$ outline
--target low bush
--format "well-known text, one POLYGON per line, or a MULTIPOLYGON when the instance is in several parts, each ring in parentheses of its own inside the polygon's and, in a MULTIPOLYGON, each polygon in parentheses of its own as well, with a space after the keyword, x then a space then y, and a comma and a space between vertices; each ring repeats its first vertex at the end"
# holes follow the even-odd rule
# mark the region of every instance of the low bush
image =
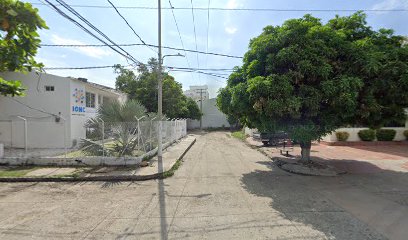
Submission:
POLYGON ((347 132, 337 132, 335 133, 338 141, 347 141, 347 140, 349 137, 349 133, 347 132))
POLYGON ((405 130, 403 133, 406 139, 407 141, 408 139, 408 130, 405 130))
POLYGON ((239 139, 244 140, 245 140, 246 137, 244 132, 241 130, 240 131, 236 131, 231 133, 232 136, 239 139))
POLYGON ((380 129, 376 131, 376 136, 378 141, 392 141, 394 138, 396 134, 396 131, 392 129, 380 129))
POLYGON ((376 135, 376 131, 372 129, 363 129, 365 130, 360 130, 358 133, 359 138, 363 141, 373 141, 375 139, 376 135))

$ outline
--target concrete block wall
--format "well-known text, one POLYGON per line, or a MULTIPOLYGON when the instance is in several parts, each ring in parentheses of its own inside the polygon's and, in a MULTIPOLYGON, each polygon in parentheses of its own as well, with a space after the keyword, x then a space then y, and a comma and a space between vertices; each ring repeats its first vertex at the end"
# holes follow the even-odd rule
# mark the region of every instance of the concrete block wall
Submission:
MULTIPOLYGON (((347 132, 350 134, 348 140, 346 141, 352 142, 357 141, 361 141, 361 140, 358 135, 359 130, 368 129, 366 128, 340 128, 330 134, 326 135, 322 140, 328 142, 336 142, 337 138, 335 132, 347 132)), ((408 128, 400 127, 386 127, 382 129, 392 129, 396 130, 396 135, 394 139, 394 141, 401 141, 405 140, 405 136, 403 134, 404 131, 408 129, 408 128)))
MULTIPOLYGON (((228 122, 225 114, 218 110, 217 106, 216 105, 216 99, 214 98, 212 99, 204 100, 202 106, 202 114, 203 112, 202 121, 202 127, 205 128, 211 128, 228 127, 230 126, 228 122)), ((189 119, 187 123, 187 128, 190 129, 196 129, 200 127, 200 121, 198 120, 193 120, 189 119)), ((200 106, 200 103, 197 104, 200 106)))

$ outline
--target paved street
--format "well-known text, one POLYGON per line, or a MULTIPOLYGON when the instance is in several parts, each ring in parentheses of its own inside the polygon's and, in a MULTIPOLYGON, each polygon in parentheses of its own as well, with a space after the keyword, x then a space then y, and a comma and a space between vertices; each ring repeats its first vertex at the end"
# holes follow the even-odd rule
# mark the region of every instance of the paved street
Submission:
POLYGON ((128 183, 28 183, 0 184, 0 239, 183 239, 406 239, 406 230, 408 226, 408 178, 407 173, 387 171, 369 174, 349 174, 335 178, 302 176, 290 174, 276 168, 268 158, 240 141, 229 136, 227 132, 213 132, 197 137, 196 143, 187 154, 182 165, 173 177, 163 180, 128 183))

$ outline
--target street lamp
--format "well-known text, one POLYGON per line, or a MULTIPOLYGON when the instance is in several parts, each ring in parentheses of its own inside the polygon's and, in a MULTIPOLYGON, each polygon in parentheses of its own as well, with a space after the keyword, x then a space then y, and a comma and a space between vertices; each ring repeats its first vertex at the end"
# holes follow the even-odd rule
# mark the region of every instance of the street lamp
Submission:
POLYGON ((186 56, 179 53, 176 54, 172 54, 164 55, 162 58, 162 64, 163 62, 165 57, 173 56, 178 57, 184 57, 186 56))

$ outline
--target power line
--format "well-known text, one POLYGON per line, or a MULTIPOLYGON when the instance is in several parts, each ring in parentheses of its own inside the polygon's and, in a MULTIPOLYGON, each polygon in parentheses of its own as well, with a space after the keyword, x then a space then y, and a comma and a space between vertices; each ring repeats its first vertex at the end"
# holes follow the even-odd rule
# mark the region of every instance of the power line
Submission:
MULTIPOLYGON (((125 47, 134 46, 141 46, 145 45, 145 44, 131 43, 129 44, 118 44, 114 45, 104 44, 40 44, 41 47, 100 47, 119 46, 127 46, 125 47)), ((225 54, 216 53, 210 52, 198 51, 189 49, 181 48, 170 47, 166 46, 162 46, 162 48, 167 49, 181 51, 197 53, 202 54, 206 54, 210 55, 226 57, 231 58, 237 58, 241 59, 244 57, 225 54)), ((159 46, 150 44, 146 44, 148 46, 157 48, 159 46)))
MULTIPOLYGON (((47 70, 74 70, 91 69, 95 69, 112 68, 116 66, 114 65, 104 65, 100 66, 94 66, 74 67, 45 67, 42 69, 47 70)), ((200 71, 215 71, 228 72, 232 72, 233 70, 234 69, 224 68, 189 68, 181 67, 167 66, 163 66, 171 70, 181 70, 200 71)), ((133 66, 131 65, 127 65, 126 67, 133 66)))
POLYGON ((142 63, 136 59, 130 54, 122 48, 119 46, 113 41, 105 34, 91 23, 84 17, 81 15, 74 9, 62 0, 55 0, 59 3, 66 9, 70 12, 75 16, 81 20, 95 31, 105 38, 107 40, 124 52, 128 56, 132 59, 131 60, 137 64, 138 64, 142 63))
POLYGON ((97 66, 81 67, 44 67, 45 70, 73 70, 90 69, 99 69, 108 68, 112 68, 115 66, 111 65, 108 65, 104 66, 97 66))
MULTIPOLYGON (((196 51, 198 51, 197 42, 196 32, 195 21, 194 11, 193 0, 190 0, 191 6, 192 17, 193 21, 194 33, 195 43, 195 47, 196 51)), ((198 53, 196 53, 197 63, 198 68, 200 68, 199 58, 198 53)), ((199 76, 199 82, 200 80, 200 74, 199 76)))
MULTIPOLYGON (((182 39, 178 24, 175 16, 174 11, 172 11, 173 18, 178 32, 179 37, 183 50, 185 54, 186 62, 187 60, 188 67, 191 67, 187 53, 186 49, 185 51, 184 43, 182 39)), ((173 8, 171 1, 169 0, 170 7, 173 8)), ((194 76, 191 72, 191 75, 194 81, 194 76)))
POLYGON ((222 76, 215 74, 201 71, 189 70, 173 69, 171 69, 171 71, 176 72, 193 72, 207 75, 220 78, 227 79, 229 78, 222 76))
MULTIPOLYGON (((229 77, 221 76, 224 73, 218 73, 204 72, 200 70, 215 71, 219 70, 221 71, 225 71, 226 69, 206 69, 188 68, 181 68, 168 66, 165 68, 167 68, 171 71, 176 72, 180 72, 197 73, 211 76, 226 79, 229 77)), ((74 70, 93 69, 111 68, 115 67, 113 65, 111 66, 107 65, 109 66, 99 66, 79 67, 51 67, 43 68, 49 71, 58 70, 74 70)), ((227 69, 228 70, 230 70, 231 69, 227 69)))
POLYGON ((6 96, 8 98, 20 104, 25 106, 30 109, 38 111, 42 113, 49 114, 47 115, 58 117, 58 115, 56 114, 52 114, 54 113, 47 112, 41 109, 33 107, 18 100, 12 97, 6 96))
MULTIPOLYGON (((267 8, 229 8, 213 7, 208 10, 215 11, 239 11, 243 12, 246 11, 279 12, 354 12, 358 11, 371 12, 408 12, 408 9, 289 9, 267 8)), ((116 8, 121 9, 134 9, 153 10, 157 10, 157 7, 141 6, 116 6, 116 8)), ((103 5, 81 5, 75 4, 70 6, 74 7, 83 8, 112 8, 111 6, 103 5)), ((173 7, 175 8, 167 7, 162 7, 163 10, 191 10, 191 7, 173 7)), ((206 7, 196 7, 195 10, 202 11, 206 11, 209 9, 206 7)), ((42 3, 30 3, 33 5, 47 5, 42 3)))
POLYGON ((157 53, 157 51, 156 51, 151 47, 147 46, 147 45, 144 40, 139 36, 141 35, 138 35, 134 29, 128 22, 124 16, 120 13, 113 3, 109 0, 107 0, 111 6, 115 9, 116 13, 124 20, 127 25, 133 32, 138 38, 142 43, 142 44, 146 46, 150 49, 157 53))
POLYGON ((67 15, 54 5, 47 0, 44 0, 49 4, 50 8, 51 8, 65 18, 72 22, 84 31, 101 42, 104 43, 104 46, 108 46, 109 47, 113 50, 126 58, 128 58, 129 57, 120 52, 116 49, 112 47, 114 45, 110 45, 100 38, 93 33, 78 22, 67 15))
POLYGON ((61 0, 55 0, 58 2, 65 8, 68 8, 72 10, 69 10, 69 11, 86 23, 89 26, 97 32, 103 36, 110 42, 113 44, 111 45, 110 45, 92 32, 77 21, 72 18, 65 13, 61 10, 55 5, 50 2, 49 0, 45 0, 55 11, 65 18, 72 22, 84 31, 104 44, 113 50, 127 59, 129 59, 138 64, 142 63, 141 62, 137 60, 128 53, 126 51, 111 40, 104 34, 98 29, 80 15, 79 14, 75 14, 76 11, 71 8, 67 6, 62 5, 61 0), (115 46, 122 50, 124 52, 122 52, 112 46, 115 46))
POLYGON ((208 45, 209 37, 209 33, 210 17, 210 0, 208 0, 207 11, 207 35, 206 48, 206 52, 208 52, 208 47, 209 43, 208 45))
MULTIPOLYGON (((209 40, 209 34, 210 18, 210 0, 208 0, 207 11, 207 34, 206 39, 207 37, 206 44, 206 53, 208 53, 209 40)), ((208 67, 208 54, 206 56, 206 67, 208 67)))
POLYGON ((196 70, 213 71, 227 71, 231 72, 235 70, 234 69, 226 68, 192 68, 176 67, 168 66, 166 67, 172 69, 189 70, 196 70))

